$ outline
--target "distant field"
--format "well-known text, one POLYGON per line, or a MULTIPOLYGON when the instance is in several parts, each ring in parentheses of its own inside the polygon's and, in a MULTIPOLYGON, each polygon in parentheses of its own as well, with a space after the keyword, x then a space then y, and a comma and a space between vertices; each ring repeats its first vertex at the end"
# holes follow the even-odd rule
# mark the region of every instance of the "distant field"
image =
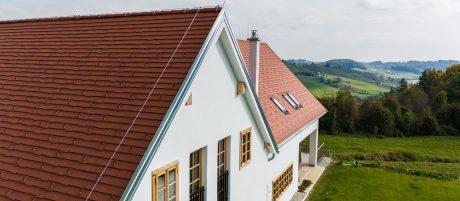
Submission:
MULTIPOLYGON (((367 94, 359 93, 351 91, 352 95, 362 99, 369 96, 376 96, 382 93, 388 92, 391 89, 388 87, 379 86, 375 84, 367 82, 355 80, 348 78, 341 77, 342 81, 338 84, 343 87, 347 85, 354 89, 367 92, 367 94)), ((317 97, 332 96, 336 95, 336 93, 341 89, 320 82, 320 78, 316 77, 308 76, 298 76, 299 80, 317 97)), ((325 75, 325 78, 330 79, 335 79, 337 76, 325 75)))
POLYGON ((324 135, 320 135, 320 142, 324 142, 331 150, 333 154, 369 154, 395 152, 405 152, 417 154, 425 156, 431 156, 435 157, 440 156, 452 159, 460 160, 460 137, 448 136, 409 137, 403 138, 384 138, 382 139, 370 137, 356 136, 350 136, 324 135))
POLYGON ((378 73, 376 74, 382 75, 385 77, 390 77, 399 79, 403 78, 408 79, 418 79, 419 75, 419 74, 407 72, 389 71, 385 69, 375 68, 369 68, 368 66, 368 68, 364 70, 362 69, 354 69, 360 71, 378 73))
MULTIPOLYGON (((348 78, 342 78, 341 76, 342 81, 339 83, 342 85, 348 85, 355 89, 362 90, 368 92, 368 95, 364 94, 354 93, 358 96, 362 98, 362 97, 369 96, 376 96, 382 93, 388 92, 390 89, 390 87, 379 86, 379 85, 367 82, 352 79, 348 78)), ((326 78, 330 79, 334 79, 337 77, 335 76, 325 75, 326 78)))
POLYGON ((387 72, 383 69, 365 68, 367 69, 352 69, 342 68, 326 67, 323 65, 317 64, 313 64, 305 66, 300 66, 293 64, 287 64, 288 68, 293 72, 314 95, 318 97, 331 96, 335 95, 337 91, 341 90, 341 89, 350 91, 352 95, 361 99, 371 96, 376 96, 389 91, 391 87, 396 87, 397 85, 394 80, 391 83, 387 78, 389 77, 398 79, 405 76, 413 78, 416 74, 406 73, 398 73, 398 74, 387 72), (324 80, 334 80, 339 77, 342 81, 335 83, 328 83, 324 80), (380 75, 384 76, 382 85, 380 85, 380 75), (322 78, 324 82, 320 82, 322 78))
POLYGON ((451 201, 460 200, 460 137, 437 136, 423 137, 391 138, 376 138, 360 136, 348 136, 320 135, 320 142, 324 142, 326 146, 326 153, 330 152, 334 160, 342 162, 328 167, 325 173, 315 187, 309 198, 310 201, 325 200, 363 200, 367 201, 378 200, 392 201, 411 200, 441 200, 451 201), (358 167, 354 167, 356 161, 358 161, 358 167))
MULTIPOLYGON (((312 94, 318 97, 333 96, 337 95, 336 94, 339 89, 320 82, 319 83, 319 79, 314 77, 298 76, 299 80, 312 92, 312 94)), ((359 94, 355 94, 353 95, 357 95, 359 94)))

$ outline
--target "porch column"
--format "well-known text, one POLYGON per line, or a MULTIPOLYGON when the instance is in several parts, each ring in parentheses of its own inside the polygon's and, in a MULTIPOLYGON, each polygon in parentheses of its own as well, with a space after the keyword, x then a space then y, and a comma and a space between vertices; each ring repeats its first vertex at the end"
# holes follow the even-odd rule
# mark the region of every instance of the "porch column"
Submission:
POLYGON ((317 164, 317 157, 318 139, 318 130, 316 130, 310 134, 309 152, 309 164, 312 166, 316 166, 317 164))

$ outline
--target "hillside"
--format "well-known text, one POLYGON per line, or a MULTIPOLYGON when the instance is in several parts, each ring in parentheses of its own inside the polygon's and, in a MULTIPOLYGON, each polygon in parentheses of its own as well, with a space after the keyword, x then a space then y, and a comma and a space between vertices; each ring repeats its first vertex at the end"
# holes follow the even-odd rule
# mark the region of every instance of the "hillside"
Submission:
POLYGON ((364 69, 366 66, 362 63, 349 59, 335 59, 333 60, 329 60, 325 62, 321 63, 325 66, 328 67, 347 68, 351 69, 358 68, 364 69))
POLYGON ((376 73, 366 72, 352 68, 332 66, 326 66, 326 63, 295 64, 286 62, 288 67, 311 92, 317 97, 330 96, 334 96, 338 90, 347 90, 353 93, 352 95, 361 99, 370 96, 379 96, 386 92, 390 91, 391 87, 395 87, 398 80, 394 79, 386 79, 382 76, 378 76, 376 73))
POLYGON ((349 59, 337 59, 331 60, 324 62, 316 62, 310 61, 303 59, 290 59, 285 61, 288 63, 295 64, 301 66, 307 65, 316 64, 327 67, 335 67, 355 69, 380 69, 388 71, 401 72, 418 74, 422 72, 427 69, 435 69, 444 70, 448 67, 452 65, 460 63, 460 61, 454 60, 448 60, 426 61, 416 61, 414 60, 402 62, 384 62, 380 61, 366 62, 360 62, 349 59))
POLYGON ((396 62, 384 62, 378 61, 367 63, 362 63, 368 67, 375 68, 385 69, 387 70, 403 72, 416 73, 420 73, 427 69, 435 69, 444 70, 448 67, 452 65, 460 63, 459 61, 453 60, 440 60, 436 61, 418 61, 396 62))
POLYGON ((316 96, 320 97, 333 95, 340 90, 346 90, 352 92, 352 95, 359 98, 364 98, 370 96, 379 96, 395 87, 402 78, 406 79, 411 83, 416 83, 421 72, 427 69, 438 69, 443 70, 453 64, 459 63, 459 61, 453 60, 423 61, 391 62, 373 61, 375 62, 359 62, 349 59, 335 59, 322 62, 315 62, 303 59, 290 59, 284 61, 289 68, 312 92, 316 96))

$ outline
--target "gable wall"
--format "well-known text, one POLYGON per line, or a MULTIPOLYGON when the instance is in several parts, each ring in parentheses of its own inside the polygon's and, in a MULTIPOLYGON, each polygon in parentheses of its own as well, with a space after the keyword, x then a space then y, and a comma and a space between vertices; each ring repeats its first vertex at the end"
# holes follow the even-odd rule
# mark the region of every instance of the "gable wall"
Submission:
MULTIPOLYGON (((204 147, 206 157, 205 162, 207 169, 202 169, 206 176, 206 189, 208 200, 215 200, 216 195, 217 171, 217 144, 219 140, 229 136, 231 149, 230 154, 231 159, 230 166, 231 184, 239 183, 239 139, 240 131, 252 126, 252 163, 240 174, 249 176, 251 172, 257 170, 253 166, 267 162, 267 155, 263 147, 263 142, 244 97, 236 95, 236 79, 233 71, 226 57, 226 53, 221 43, 217 41, 209 50, 188 92, 193 94, 193 102, 191 106, 185 106, 185 101, 181 106, 167 133, 154 157, 132 200, 151 200, 151 175, 152 171, 177 160, 179 164, 179 200, 188 200, 189 166, 189 153, 204 147)), ((260 189, 254 189, 254 195, 264 195, 265 188, 262 184, 260 189)), ((231 186, 231 190, 239 188, 231 186)), ((251 200, 260 200, 258 197, 251 200)))
POLYGON ((177 161, 179 165, 179 200, 189 200, 189 154, 197 149, 204 148, 204 164, 203 173, 205 178, 206 196, 208 201, 216 200, 217 194, 217 145, 219 140, 229 137, 230 155, 229 169, 230 175, 230 200, 238 201, 271 200, 271 188, 272 180, 278 176, 289 164, 294 163, 294 181, 279 200, 290 200, 297 188, 298 143, 317 127, 315 123, 285 144, 280 151, 272 161, 267 161, 271 155, 263 147, 263 140, 255 122, 251 111, 244 96, 236 95, 237 78, 228 58, 230 50, 226 49, 223 44, 227 38, 221 37, 219 41, 212 44, 186 96, 192 93, 193 100, 191 106, 185 106, 185 100, 181 105, 171 125, 159 147, 140 184, 134 195, 133 200, 152 200, 152 185, 151 172, 173 162, 177 161), (250 164, 240 170, 239 163, 240 131, 252 127, 252 140, 251 149, 252 159, 250 164))

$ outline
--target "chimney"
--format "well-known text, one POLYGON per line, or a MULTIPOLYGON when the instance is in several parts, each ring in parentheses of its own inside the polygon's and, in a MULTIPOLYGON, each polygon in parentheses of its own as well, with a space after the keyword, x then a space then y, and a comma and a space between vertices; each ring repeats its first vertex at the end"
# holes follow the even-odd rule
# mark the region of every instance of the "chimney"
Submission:
POLYGON ((252 30, 252 34, 250 38, 246 39, 249 41, 249 64, 248 69, 250 77, 251 80, 255 88, 257 94, 258 94, 259 78, 259 64, 260 46, 260 42, 258 35, 257 30, 252 30))

